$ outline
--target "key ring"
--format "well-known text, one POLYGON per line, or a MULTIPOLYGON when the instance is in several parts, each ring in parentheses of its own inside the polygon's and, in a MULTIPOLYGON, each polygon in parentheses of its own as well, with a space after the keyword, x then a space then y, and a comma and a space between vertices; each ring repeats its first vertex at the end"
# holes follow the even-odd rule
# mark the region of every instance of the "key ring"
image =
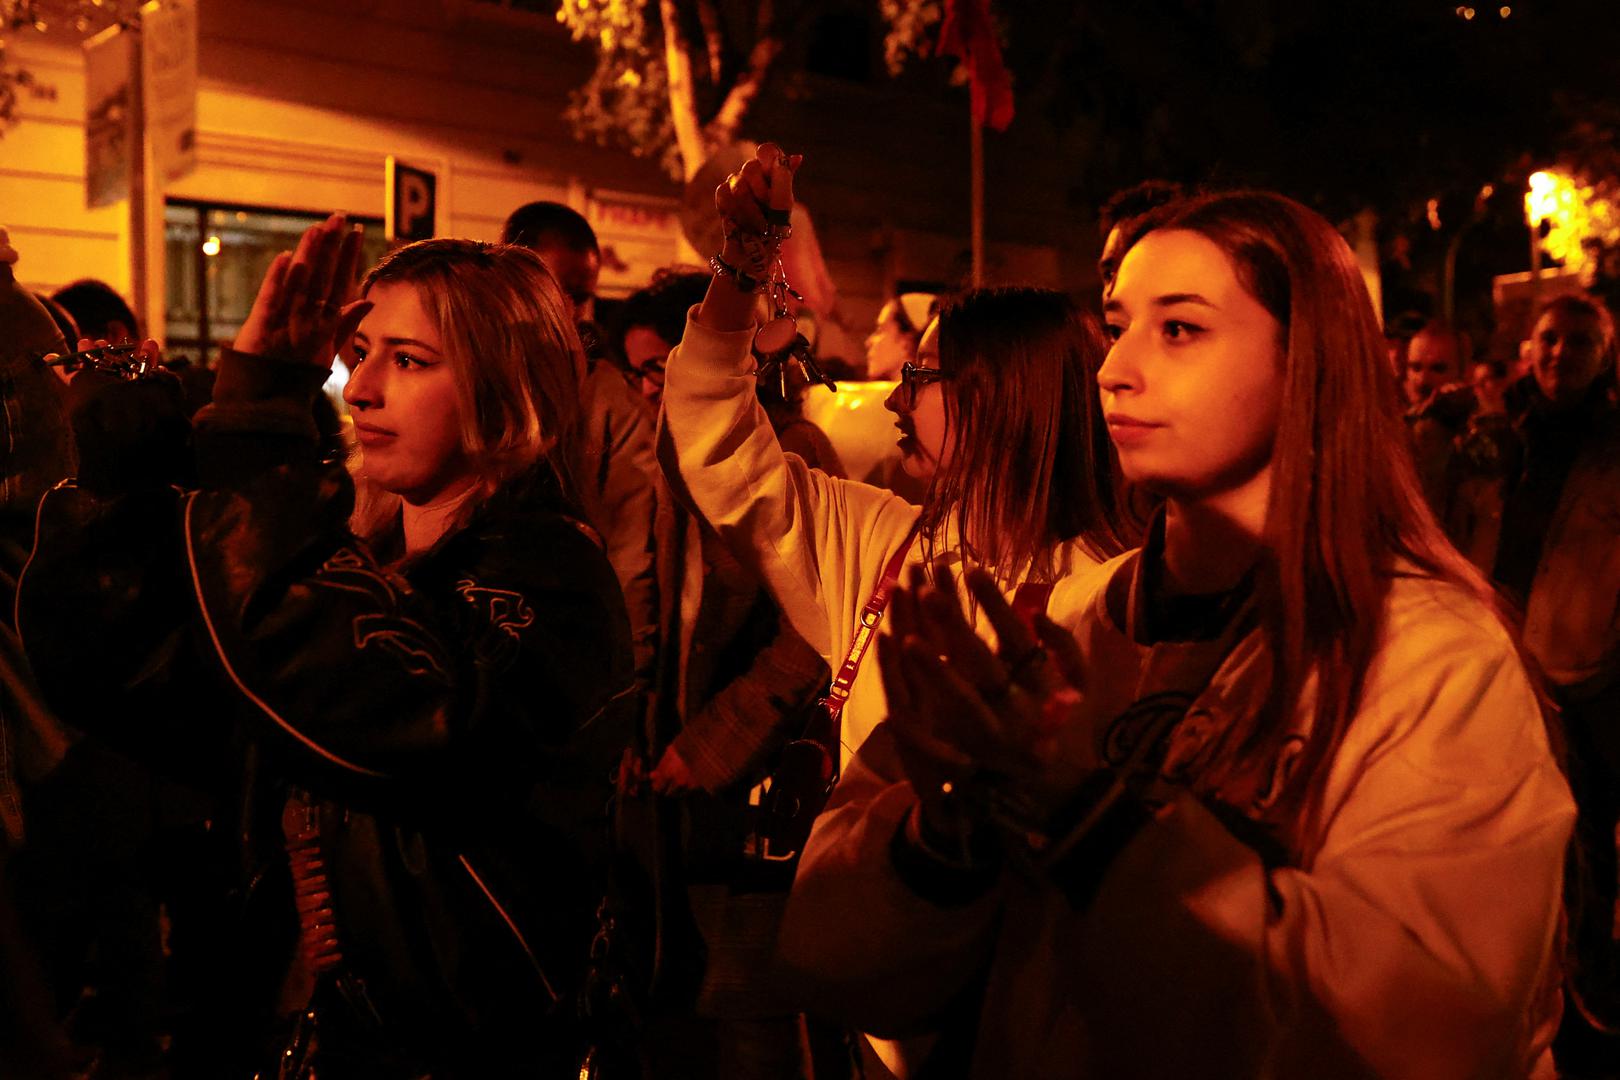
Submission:
POLYGON ((789 284, 780 252, 780 242, 791 236, 791 227, 773 225, 766 235, 775 252, 764 283, 764 291, 770 303, 773 317, 755 333, 751 351, 755 357, 757 378, 778 378, 782 399, 788 398, 788 375, 786 366, 789 361, 796 362, 807 381, 837 391, 836 383, 823 372, 815 360, 808 341, 799 331, 788 302, 790 298, 802 303, 803 297, 789 284))
POLYGON ((64 354, 40 353, 33 358, 47 366, 62 368, 68 375, 83 369, 88 369, 129 381, 144 378, 158 366, 137 354, 140 346, 134 343, 98 347, 64 354))

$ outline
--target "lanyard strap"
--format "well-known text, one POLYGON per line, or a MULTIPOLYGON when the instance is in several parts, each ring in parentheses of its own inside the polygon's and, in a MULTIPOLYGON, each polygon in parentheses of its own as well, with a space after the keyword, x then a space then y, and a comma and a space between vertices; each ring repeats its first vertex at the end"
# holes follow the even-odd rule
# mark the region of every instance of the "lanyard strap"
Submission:
MULTIPOLYGON (((864 609, 847 657, 830 684, 823 703, 830 718, 837 722, 885 612, 917 533, 915 525, 899 549, 892 555, 878 584, 864 609)), ((1029 630, 1034 633, 1034 616, 1044 612, 1053 589, 1052 583, 1026 583, 1018 587, 1012 603, 1014 612, 1029 630)))
POLYGON ((1045 614, 1054 586, 1051 582, 1030 582, 1026 581, 1017 587, 1012 602, 1013 613, 1038 642, 1038 632, 1034 621, 1036 616, 1045 614))
POLYGON ((914 525, 899 548, 892 555, 877 586, 863 611, 846 659, 832 680, 822 702, 836 734, 843 709, 865 656, 868 651, 898 582, 905 560, 915 542, 918 526, 914 525))

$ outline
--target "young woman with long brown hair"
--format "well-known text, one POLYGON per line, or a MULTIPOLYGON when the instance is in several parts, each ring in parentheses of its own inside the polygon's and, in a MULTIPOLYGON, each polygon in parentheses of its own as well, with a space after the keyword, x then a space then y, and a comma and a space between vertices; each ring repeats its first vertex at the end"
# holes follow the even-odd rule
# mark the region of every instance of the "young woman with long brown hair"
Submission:
MULTIPOLYGON (((769 143, 716 193, 727 236, 711 286, 668 361, 659 452, 675 488, 685 493, 743 563, 758 572, 792 625, 839 671, 891 560, 928 567, 962 564, 987 567, 1008 591, 1025 579, 1049 583, 1091 568, 1123 548, 1127 529, 1115 512, 1106 441, 1091 380, 1102 347, 1094 324, 1060 293, 1028 288, 976 290, 948 304, 924 332, 915 359, 886 405, 896 417, 906 472, 930 484, 922 509, 880 488, 828 476, 782 450, 754 396, 756 284, 774 258, 766 218, 791 210, 794 162, 769 143)), ((841 739, 846 761, 885 713, 875 663, 860 667, 844 709, 841 739)))
POLYGON ((1041 647, 983 579, 972 590, 999 632, 998 656, 971 634, 949 588, 896 595, 891 636, 879 646, 891 716, 849 772, 805 853, 781 942, 807 996, 879 1035, 945 1028, 957 1038, 942 1050, 977 1076, 1527 1076, 1545 1069, 1558 1010, 1560 888, 1573 811, 1533 685, 1487 585, 1445 540, 1421 497, 1371 305, 1349 248, 1324 219, 1280 195, 1241 193, 1195 197, 1160 209, 1135 231, 1106 300, 1112 348, 1097 377, 1123 474, 1165 500, 1144 547, 1112 562, 1070 626, 1037 620, 1041 647))

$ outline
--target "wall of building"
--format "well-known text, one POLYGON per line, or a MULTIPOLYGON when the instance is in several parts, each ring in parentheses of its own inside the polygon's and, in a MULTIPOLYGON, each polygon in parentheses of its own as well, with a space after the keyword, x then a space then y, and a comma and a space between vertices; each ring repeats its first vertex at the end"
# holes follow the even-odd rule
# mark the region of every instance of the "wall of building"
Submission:
MULTIPOLYGON (((319 213, 336 209, 377 217, 384 212, 383 163, 388 154, 438 174, 438 234, 493 240, 509 210, 535 198, 566 202, 591 216, 611 254, 603 276, 604 295, 621 295, 678 255, 680 188, 650 162, 575 141, 562 114, 569 92, 588 76, 592 59, 551 21, 465 0, 368 0, 336 5, 305 0, 201 0, 199 15, 198 169, 167 188, 167 196, 319 213)), ((863 328, 899 278, 948 278, 967 248, 968 188, 965 92, 930 97, 881 82, 863 85, 796 75, 785 90, 763 97, 747 133, 767 133, 808 154, 800 196, 814 211, 821 245, 851 327, 863 328), (896 150, 894 132, 906 128, 905 153, 896 150)), ((82 53, 74 36, 57 33, 12 37, 12 59, 37 78, 20 102, 19 121, 0 137, 0 215, 23 254, 22 280, 47 288, 90 274, 131 292, 130 214, 124 205, 89 211, 84 206, 84 82, 82 53)), ((1062 197, 1061 168, 1042 158, 1030 137, 991 135, 988 227, 991 277, 1057 285, 1075 277, 1049 208, 1062 197)), ((161 213, 148 217, 151 307, 162 308, 161 213)), ((162 310, 147 311, 156 330, 162 310)))

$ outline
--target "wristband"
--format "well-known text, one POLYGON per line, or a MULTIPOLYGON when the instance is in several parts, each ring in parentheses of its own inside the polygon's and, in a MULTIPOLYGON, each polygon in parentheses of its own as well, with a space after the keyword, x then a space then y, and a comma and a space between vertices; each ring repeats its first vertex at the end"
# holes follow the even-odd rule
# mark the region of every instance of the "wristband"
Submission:
POLYGON ((739 291, 749 294, 757 295, 763 292, 767 283, 764 279, 757 278, 725 262, 718 253, 709 258, 708 265, 715 276, 730 277, 739 291))

